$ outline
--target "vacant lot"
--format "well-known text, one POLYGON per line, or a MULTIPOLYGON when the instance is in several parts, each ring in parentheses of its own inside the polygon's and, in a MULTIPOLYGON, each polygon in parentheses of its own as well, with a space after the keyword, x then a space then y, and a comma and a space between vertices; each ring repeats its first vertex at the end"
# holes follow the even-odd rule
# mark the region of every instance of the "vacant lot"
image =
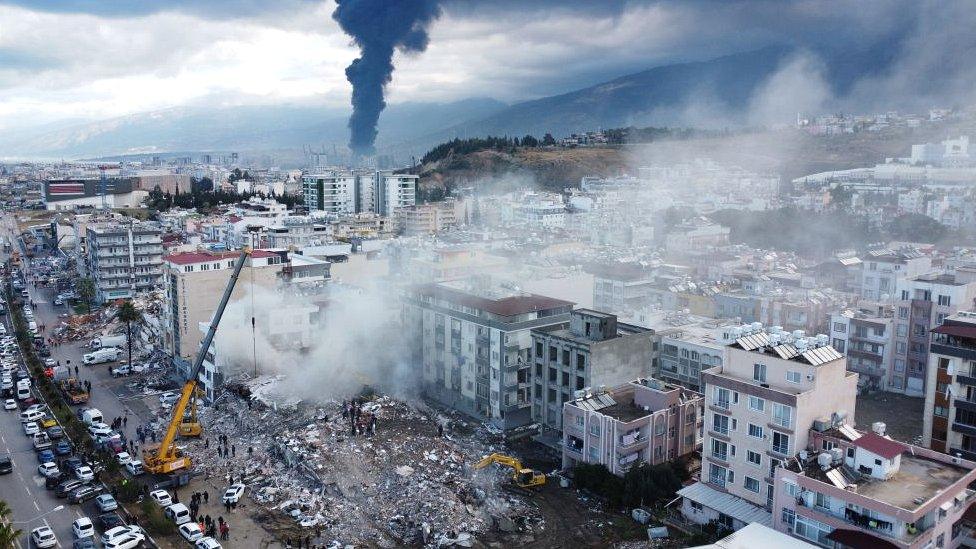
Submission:
POLYGON ((858 396, 855 416, 857 427, 863 430, 870 429, 871 424, 877 421, 886 423, 888 435, 895 439, 911 443, 919 443, 922 435, 924 398, 887 393, 875 393, 877 394, 858 396))

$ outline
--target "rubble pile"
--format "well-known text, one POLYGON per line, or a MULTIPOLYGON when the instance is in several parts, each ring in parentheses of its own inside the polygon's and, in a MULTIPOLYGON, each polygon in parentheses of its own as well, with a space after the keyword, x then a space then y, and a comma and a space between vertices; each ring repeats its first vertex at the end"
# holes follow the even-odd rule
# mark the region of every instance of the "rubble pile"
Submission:
MULTIPOLYGON (((190 455, 206 476, 245 481, 249 497, 263 509, 257 515, 276 515, 325 543, 363 543, 387 546, 472 546, 477 536, 490 531, 513 534, 538 532, 544 529, 542 516, 523 494, 505 489, 511 472, 492 467, 472 472, 471 463, 498 449, 486 443, 484 433, 476 434, 460 419, 446 436, 438 436, 438 424, 448 419, 429 410, 415 408, 385 395, 361 404, 361 417, 376 417, 375 434, 352 434, 352 420, 343 416, 343 403, 314 406, 306 404, 275 410, 252 398, 244 398, 228 392, 203 414, 205 438, 188 442, 190 455), (221 434, 234 446, 233 455, 221 458, 221 434)), ((267 518, 263 522, 266 528, 276 528, 267 518)))

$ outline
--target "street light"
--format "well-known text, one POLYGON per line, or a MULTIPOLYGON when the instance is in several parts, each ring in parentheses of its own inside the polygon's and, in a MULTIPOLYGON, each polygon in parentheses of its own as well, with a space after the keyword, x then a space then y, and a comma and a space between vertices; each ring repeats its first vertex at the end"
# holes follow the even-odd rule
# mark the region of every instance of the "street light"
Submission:
POLYGON ((23 521, 13 521, 9 524, 25 524, 33 522, 44 517, 53 513, 58 512, 64 509, 65 507, 64 505, 60 505, 46 512, 31 519, 23 521))

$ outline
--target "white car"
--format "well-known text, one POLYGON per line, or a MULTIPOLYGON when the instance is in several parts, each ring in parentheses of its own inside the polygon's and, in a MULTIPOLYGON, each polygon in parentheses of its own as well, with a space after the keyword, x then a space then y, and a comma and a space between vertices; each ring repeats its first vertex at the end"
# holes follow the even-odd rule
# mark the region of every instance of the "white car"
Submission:
POLYGON ((116 454, 116 458, 117 462, 121 465, 125 465, 129 464, 132 460, 131 455, 126 452, 121 452, 116 454))
POLYGON ((53 531, 47 526, 42 526, 35 529, 31 532, 31 540, 34 546, 35 547, 43 549, 53 547, 58 544, 57 538, 53 531))
POLYGON ((82 517, 75 520, 72 524, 72 530, 75 538, 80 539, 94 537, 95 531, 92 521, 86 517, 82 517))
POLYGON ((133 549, 140 546, 144 542, 146 538, 143 534, 128 533, 122 536, 108 542, 103 543, 103 549, 133 549))
POLYGON ((112 495, 108 494, 102 494, 95 498, 96 505, 98 506, 99 510, 103 513, 116 510, 118 508, 118 504, 112 495))
POLYGON ((180 395, 173 391, 168 391, 160 394, 159 399, 161 405, 168 406, 173 404, 180 399, 180 395))
POLYGON ((106 424, 102 423, 94 423, 88 427, 89 434, 93 437, 104 437, 109 435, 112 433, 112 429, 106 424))
POLYGON ((195 549, 222 549, 222 547, 218 541, 210 536, 198 539, 195 544, 195 549))
POLYGON ((101 542, 105 544, 111 541, 133 534, 144 535, 138 526, 120 525, 104 532, 101 536, 101 542))
POLYGON ((222 498, 223 503, 237 503, 245 492, 245 485, 241 483, 235 483, 226 490, 222 498))
POLYGON ((60 476, 60 471, 55 463, 51 462, 46 462, 38 465, 38 471, 42 476, 47 477, 56 477, 60 476))
POLYGON ((23 424, 23 430, 27 436, 32 436, 40 432, 39 425, 35 422, 28 422, 23 424))
POLYGON ((189 542, 193 543, 204 537, 203 533, 198 524, 194 522, 187 522, 180 525, 178 529, 181 536, 189 542))
POLYGON ((141 460, 133 460, 125 465, 126 470, 133 476, 138 476, 144 474, 145 471, 141 460))
POLYGON ((150 492, 150 498, 163 508, 167 507, 173 504, 171 495, 165 490, 160 489, 150 492))
POLYGON ((6 399, 4 402, 4 409, 8 411, 11 410, 16 410, 17 408, 17 404, 15 400, 13 399, 6 399))
POLYGON ((92 469, 88 466, 79 466, 74 471, 75 477, 79 480, 83 482, 91 482, 94 478, 94 473, 92 469))

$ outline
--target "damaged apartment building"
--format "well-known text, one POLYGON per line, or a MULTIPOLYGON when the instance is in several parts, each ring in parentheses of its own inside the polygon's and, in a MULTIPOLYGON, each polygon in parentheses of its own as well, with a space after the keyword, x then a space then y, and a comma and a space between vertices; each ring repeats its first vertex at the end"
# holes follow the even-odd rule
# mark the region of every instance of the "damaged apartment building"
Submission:
POLYGON ((591 388, 612 387, 628 380, 646 376, 651 373, 654 331, 639 326, 618 322, 616 315, 587 309, 578 309, 573 311, 568 322, 536 328, 531 331, 533 373, 532 418, 547 430, 562 431, 563 404, 574 399, 577 393, 591 388))
POLYGON ((402 323, 411 340, 416 342, 413 360, 418 364, 426 396, 507 431, 531 424, 532 371, 531 367, 532 329, 569 322, 573 306, 571 302, 522 292, 502 286, 489 278, 481 277, 449 282, 417 285, 406 289, 402 302, 402 323))
POLYGON ((703 407, 704 399, 701 394, 682 387, 651 378, 639 378, 612 390, 593 393, 581 391, 579 397, 566 403, 562 411, 563 435, 561 447, 563 468, 568 469, 580 463, 601 464, 614 474, 622 475, 631 468, 643 463, 655 465, 676 459, 701 449, 703 407))

